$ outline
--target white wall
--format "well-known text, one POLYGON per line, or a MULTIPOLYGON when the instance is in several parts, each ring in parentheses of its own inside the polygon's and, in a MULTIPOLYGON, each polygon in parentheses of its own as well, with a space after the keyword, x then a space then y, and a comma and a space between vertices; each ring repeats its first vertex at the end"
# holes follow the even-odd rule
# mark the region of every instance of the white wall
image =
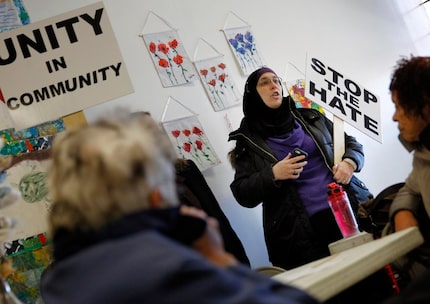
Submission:
MULTIPOLYGON (((222 161, 221 165, 205 171, 204 175, 242 241, 254 267, 269 264, 262 234, 260 208, 246 209, 236 203, 228 187, 233 178, 233 172, 227 161, 226 154, 234 145, 227 142, 228 130, 224 118, 227 113, 234 128, 238 127, 242 114, 241 106, 219 112, 214 112, 200 83, 196 82, 190 86, 163 89, 142 39, 138 37, 150 10, 161 16, 177 29, 188 54, 192 58, 199 39, 203 38, 215 46, 218 51, 223 53, 237 84, 242 88, 245 81, 234 61, 233 56, 221 31, 227 19, 229 25, 237 21, 229 12, 233 12, 250 24, 266 64, 274 69, 284 78, 289 78, 285 73, 289 62, 304 70, 307 51, 317 55, 339 70, 379 96, 381 101, 383 145, 369 138, 345 124, 345 130, 356 137, 364 146, 367 157, 365 167, 359 175, 375 194, 390 184, 403 181, 410 169, 411 158, 400 145, 397 139, 397 126, 391 119, 393 108, 388 91, 389 78, 394 65, 401 55, 408 55, 416 52, 401 17, 391 0, 304 0, 300 1, 286 0, 250 0, 246 1, 232 0, 143 0, 105 0, 104 2, 135 89, 135 93, 86 110, 85 114, 89 121, 118 106, 126 106, 133 110, 148 110, 156 118, 160 118, 168 97, 172 96, 200 115, 200 120, 211 142, 222 161)), ((47 18, 98 1, 92 0, 23 0, 32 22, 47 18)))

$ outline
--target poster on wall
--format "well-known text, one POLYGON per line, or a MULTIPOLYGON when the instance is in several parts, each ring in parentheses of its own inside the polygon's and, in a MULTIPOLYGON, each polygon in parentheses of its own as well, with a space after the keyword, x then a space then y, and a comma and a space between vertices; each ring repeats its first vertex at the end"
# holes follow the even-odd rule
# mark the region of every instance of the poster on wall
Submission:
POLYGON ((49 160, 45 160, 49 154, 49 150, 56 135, 65 130, 65 123, 60 119, 41 124, 37 126, 17 131, 10 129, 0 131, 0 139, 4 144, 0 150, 0 155, 11 155, 14 157, 13 166, 6 171, 6 179, 4 185, 8 184, 19 197, 14 203, 3 208, 1 214, 2 216, 16 219, 18 224, 13 230, 12 234, 8 236, 3 235, 3 240, 11 240, 29 237, 46 231, 46 218, 50 205, 46 177, 49 160))
POLYGON ((305 97, 305 79, 297 79, 292 81, 287 81, 286 80, 285 85, 288 91, 289 96, 295 101, 295 104, 297 108, 310 108, 315 109, 324 114, 324 110, 321 106, 309 99, 305 97))
POLYGON ((223 55, 218 57, 205 59, 197 61, 194 63, 199 74, 202 84, 213 107, 214 111, 220 111, 240 104, 241 95, 236 85, 234 80, 229 73, 229 71, 223 55))
POLYGON ((178 86, 190 83, 194 80, 196 73, 194 68, 183 46, 183 44, 176 30, 171 30, 171 31, 155 33, 142 34, 143 41, 144 40, 160 79, 162 83, 163 87, 167 87, 178 86))
POLYGON ((251 27, 248 25, 243 27, 231 28, 226 28, 223 30, 228 43, 244 76, 248 76, 252 72, 260 67, 264 65, 263 61, 257 46, 254 35, 252 34, 251 27))
POLYGON ((330 65, 320 57, 316 56, 309 56, 306 70, 305 97, 317 103, 326 110, 354 127, 378 142, 382 143, 382 131, 380 121, 380 102, 379 97, 368 89, 359 84, 356 80, 346 75, 340 70, 330 65))
POLYGON ((10 118, 0 121, 0 129, 12 128, 23 129, 73 113, 98 104, 134 92, 129 76, 107 14, 102 1, 54 17, 1 33, 0 38, 3 43, 4 51, 0 60, 2 71, 0 75, 0 100, 3 105, 0 111, 5 109, 10 118))
MULTIPOLYGON (((35 231, 46 231, 46 212, 49 208, 48 196, 45 178, 46 163, 36 161, 30 162, 24 161, 18 166, 14 166, 5 171, 0 186, 0 200, 2 228, 0 232, 0 237, 2 244, 2 251, 13 264, 14 272, 6 278, 15 295, 24 303, 39 303, 41 300, 39 287, 40 277, 45 268, 52 262, 52 253, 46 241, 45 233, 40 233, 33 235, 35 231)), ((36 158, 33 154, 45 151, 51 146, 54 136, 65 129, 63 119, 58 119, 53 121, 45 122, 30 128, 17 130, 13 128, 4 129, 0 131, 0 155, 9 155, 2 160, 8 159, 12 154, 14 162, 18 158, 22 160, 31 158, 38 159, 40 154, 36 158)), ((30 23, 29 17, 20 0, 0 2, 0 15, 4 16, 6 7, 14 4, 22 24, 17 23, 18 27, 30 23)), ((5 104, 0 102, 0 120, 5 125, 13 125, 12 121, 5 104)), ((9 23, 5 24, 9 17, 5 17, 0 28, 0 32, 17 28, 9 23)))
POLYGON ((196 164, 200 171, 202 171, 220 164, 220 161, 205 132, 196 114, 192 116, 186 117, 170 121, 162 121, 162 125, 172 143, 179 158, 193 160, 196 164))
MULTIPOLYGON (((3 32, 14 29, 16 28, 30 23, 30 19, 28 14, 21 0, 8 0, 0 2, 0 33, 3 32)), ((8 128, 14 125, 11 117, 7 107, 4 102, 0 102, 0 130, 4 128, 8 128)), ((4 101, 4 99, 0 88, 0 101, 4 101)))
POLYGON ((44 303, 40 293, 40 278, 45 270, 53 261, 52 247, 48 241, 45 233, 26 238, 4 243, 4 250, 8 260, 12 262, 14 268, 14 272, 8 276, 7 280, 13 293, 17 296, 22 303, 44 303))
POLYGON ((46 220, 50 206, 50 202, 46 177, 49 164, 48 160, 41 161, 27 160, 19 163, 7 171, 7 183, 11 185, 14 190, 20 192, 20 198, 11 205, 2 210, 2 215, 8 217, 17 219, 18 225, 12 229, 12 233, 8 236, 8 240, 14 240, 29 237, 47 231, 47 225, 46 220))

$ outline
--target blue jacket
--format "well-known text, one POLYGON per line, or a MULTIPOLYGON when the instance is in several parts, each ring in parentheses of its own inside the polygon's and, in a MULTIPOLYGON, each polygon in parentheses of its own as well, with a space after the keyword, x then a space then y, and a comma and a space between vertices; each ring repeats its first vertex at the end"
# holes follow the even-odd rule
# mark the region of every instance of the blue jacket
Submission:
POLYGON ((195 303, 237 303, 250 304, 255 303, 268 304, 272 303, 287 304, 307 303, 312 304, 317 302, 303 291, 282 284, 253 271, 244 265, 234 266, 223 269, 215 266, 189 247, 195 235, 202 227, 178 226, 178 213, 174 210, 165 210, 160 212, 143 212, 124 219, 92 234, 83 232, 74 234, 62 233, 54 241, 54 254, 57 260, 41 279, 41 290, 42 298, 46 304, 77 303, 81 304, 138 303, 154 304, 195 303))
MULTIPOLYGON (((321 257, 321 246, 324 246, 323 252, 327 252, 327 244, 320 244, 316 238, 308 216, 300 198, 293 184, 287 180, 274 182, 272 167, 278 160, 274 153, 260 136, 250 132, 246 119, 243 119, 240 128, 229 135, 229 140, 236 140, 236 147, 229 157, 236 172, 231 187, 232 192, 238 203, 245 207, 252 208, 262 203, 264 232, 269 258, 273 265, 288 269, 296 267, 317 259, 321 257)), ((321 154, 327 167, 331 171, 334 164, 333 139, 332 134, 333 124, 325 115, 314 109, 296 108, 293 101, 289 98, 290 111, 296 120, 312 138, 321 154)), ((342 158, 350 158, 357 164, 357 173, 362 169, 364 162, 363 146, 353 137, 345 134, 345 152, 342 158)), ((345 185, 346 190, 355 209, 359 206, 351 189, 345 185)), ((363 184, 354 175, 351 183, 363 184)))

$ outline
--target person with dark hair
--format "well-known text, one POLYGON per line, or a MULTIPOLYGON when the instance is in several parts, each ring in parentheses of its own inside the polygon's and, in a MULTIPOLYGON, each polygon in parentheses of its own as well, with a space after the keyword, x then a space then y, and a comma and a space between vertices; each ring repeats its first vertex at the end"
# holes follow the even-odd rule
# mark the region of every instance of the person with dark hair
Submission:
POLYGON ((412 170, 405 180, 405 185, 399 190, 390 207, 390 222, 396 232, 413 226, 418 226, 425 239, 425 243, 402 259, 398 260, 398 265, 413 279, 421 272, 430 267, 430 191, 429 183, 430 177, 430 57, 418 57, 412 56, 408 58, 401 58, 395 66, 389 87, 395 108, 393 119, 398 125, 400 141, 409 152, 413 152, 412 170))
POLYGON ((430 179, 430 57, 412 57, 408 59, 404 58, 399 60, 393 74, 391 82, 389 87, 395 107, 395 111, 393 115, 393 120, 398 123, 399 134, 399 138, 402 143, 409 152, 414 151, 413 162, 413 168, 405 182, 405 186, 400 190, 391 206, 390 217, 394 219, 395 231, 418 225, 417 218, 417 211, 420 205, 423 203, 428 216, 430 213, 430 188, 428 182, 430 179))
POLYGON ((395 108, 393 119, 398 125, 400 141, 409 152, 413 152, 412 170, 406 179, 403 187, 399 190, 390 207, 390 222, 394 231, 399 231, 414 226, 418 226, 425 240, 424 244, 395 263, 409 278, 408 285, 397 295, 384 302, 384 304, 425 304, 430 303, 430 292, 428 287, 430 279, 430 227, 429 223, 430 213, 430 189, 429 185, 430 175, 430 57, 416 56, 412 55, 408 58, 404 57, 398 60, 394 68, 389 87, 395 108))
POLYGON ((337 182, 343 185, 356 209, 358 203, 352 184, 365 185, 352 173, 361 171, 364 163, 363 146, 353 137, 345 134, 345 150, 341 162, 334 164, 333 140, 332 135, 333 124, 325 115, 314 109, 296 108, 292 97, 283 97, 282 81, 273 70, 267 67, 262 67, 253 72, 247 79, 243 100, 244 117, 238 130, 231 132, 228 140, 236 140, 236 146, 230 153, 230 160, 235 171, 234 180, 231 184, 231 189, 237 201, 243 206, 252 208, 262 203, 264 235, 270 261, 273 265, 286 269, 290 269, 329 255, 328 244, 341 239, 342 235, 327 202, 327 185, 332 182, 337 182), (296 147, 307 152, 307 156, 295 156, 291 153, 296 147))
POLYGON ((216 219, 209 217, 201 210, 187 206, 180 206, 176 190, 174 162, 177 158, 168 137, 148 115, 126 116, 106 119, 65 131, 56 137, 52 149, 52 161, 48 173, 48 181, 52 203, 48 218, 49 236, 52 240, 54 261, 41 280, 41 294, 45 304, 78 303, 141 303, 172 304, 176 303, 315 304, 319 302, 300 289, 280 283, 253 271, 248 267, 238 262, 233 255, 224 250, 216 219))
POLYGON ((177 188, 179 200, 182 205, 192 206, 202 210, 209 216, 214 217, 218 221, 220 233, 221 233, 226 251, 234 255, 238 261, 250 267, 250 262, 242 243, 238 236, 231 225, 230 222, 222 210, 213 192, 207 183, 205 178, 197 166, 192 160, 179 158, 175 163, 176 179, 177 188))
MULTIPOLYGON (((243 264, 250 266, 250 262, 242 243, 238 236, 232 227, 228 219, 222 210, 214 194, 205 179, 202 173, 194 162, 189 159, 178 158, 175 163, 176 183, 180 204, 195 207, 204 211, 208 216, 213 217, 218 221, 219 229, 221 233, 226 251, 232 254, 243 264)), ((150 112, 146 111, 139 111, 131 113, 131 117, 142 116, 151 116, 150 112)))

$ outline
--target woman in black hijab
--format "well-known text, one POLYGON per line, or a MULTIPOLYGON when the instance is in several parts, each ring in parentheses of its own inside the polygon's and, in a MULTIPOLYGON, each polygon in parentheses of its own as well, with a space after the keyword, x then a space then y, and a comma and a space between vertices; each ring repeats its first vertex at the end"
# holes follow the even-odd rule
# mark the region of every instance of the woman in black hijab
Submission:
POLYGON ((316 109, 296 109, 294 101, 289 97, 283 97, 281 80, 271 68, 263 67, 251 73, 246 82, 243 100, 244 117, 238 130, 229 134, 229 140, 236 140, 236 147, 230 154, 230 159, 235 170, 234 180, 231 184, 231 189, 237 201, 244 207, 253 208, 262 203, 264 234, 270 261, 275 266, 290 269, 329 255, 328 244, 340 239, 342 235, 331 212, 327 200, 327 184, 333 182, 341 183, 348 193, 352 204, 356 207, 359 203, 350 184, 360 182, 352 173, 361 171, 364 161, 363 147, 351 136, 345 135, 345 152, 340 163, 334 164, 332 131, 333 127, 332 122, 316 109), (307 156, 293 156, 292 152, 296 147, 307 152, 307 156))

